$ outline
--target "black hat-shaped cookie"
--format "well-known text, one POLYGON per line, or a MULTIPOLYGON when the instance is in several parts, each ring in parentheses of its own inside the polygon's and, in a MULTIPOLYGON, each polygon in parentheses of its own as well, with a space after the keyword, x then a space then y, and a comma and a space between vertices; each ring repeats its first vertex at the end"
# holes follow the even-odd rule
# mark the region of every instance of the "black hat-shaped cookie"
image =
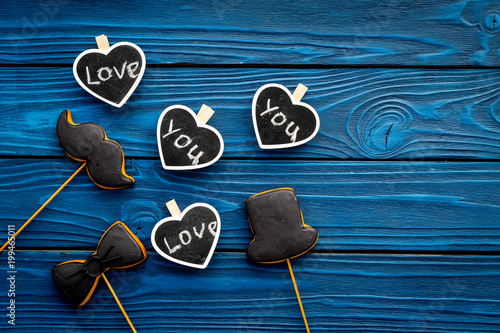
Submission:
POLYGON ((318 232, 313 228, 304 223, 301 210, 294 190, 290 188, 279 188, 254 195, 248 198, 245 202, 250 224, 254 235, 254 239, 249 245, 247 249, 247 254, 250 259, 256 262, 263 263, 274 263, 279 262, 299 256, 312 248, 318 240, 318 232))

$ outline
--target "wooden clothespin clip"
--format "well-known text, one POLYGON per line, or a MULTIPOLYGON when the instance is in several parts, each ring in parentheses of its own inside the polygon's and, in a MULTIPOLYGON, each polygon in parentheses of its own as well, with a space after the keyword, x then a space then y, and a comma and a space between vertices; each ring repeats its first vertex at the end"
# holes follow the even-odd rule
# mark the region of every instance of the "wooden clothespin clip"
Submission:
POLYGON ((204 104, 203 104, 200 109, 198 113, 197 112, 197 117, 202 124, 206 124, 210 118, 211 118, 214 113, 214 112, 211 108, 204 104))
POLYGON ((169 211, 171 215, 171 216, 176 217, 181 215, 181 212, 177 204, 176 203, 175 199, 173 199, 166 203, 166 206, 169 211))
POLYGON ((295 101, 298 102, 302 99, 306 92, 308 88, 304 85, 303 84, 299 84, 296 88, 292 95, 295 101))
POLYGON ((104 34, 96 37, 95 37, 98 48, 98 49, 103 51, 109 49, 110 47, 106 34, 105 36, 104 34))

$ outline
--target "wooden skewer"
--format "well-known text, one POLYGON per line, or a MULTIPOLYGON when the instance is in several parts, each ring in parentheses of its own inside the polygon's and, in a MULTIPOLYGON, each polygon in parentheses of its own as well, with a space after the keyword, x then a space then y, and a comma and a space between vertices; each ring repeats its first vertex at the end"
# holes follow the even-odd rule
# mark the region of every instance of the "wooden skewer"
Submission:
POLYGON ((85 161, 76 172, 66 180, 66 182, 60 186, 58 190, 36 211, 17 231, 0 249, 1 253, 13 239, 36 217, 52 200, 77 174, 85 167, 86 163, 85 161))
POLYGON ((307 333, 310 333, 309 327, 307 321, 303 307, 298 289, 296 283, 291 265, 290 260, 288 259, 286 259, 290 273, 294 286, 297 297, 301 311, 306 329, 307 333))
POLYGON ((111 292, 119 307, 123 314, 125 318, 129 324, 131 328, 134 333, 138 333, 137 332, 134 327, 123 307, 117 296, 114 291, 105 275, 103 272, 102 276, 104 280, 111 292))

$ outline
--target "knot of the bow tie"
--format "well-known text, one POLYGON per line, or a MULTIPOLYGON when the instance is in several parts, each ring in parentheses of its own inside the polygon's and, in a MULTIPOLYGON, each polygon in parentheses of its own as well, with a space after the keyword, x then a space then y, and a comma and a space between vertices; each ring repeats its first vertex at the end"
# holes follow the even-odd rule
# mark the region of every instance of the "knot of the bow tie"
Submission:
POLYGON ((100 257, 96 255, 93 255, 90 257, 85 261, 83 269, 89 275, 93 277, 96 277, 104 273, 106 267, 104 262, 103 261, 100 257))
POLYGON ((106 258, 108 254, 114 247, 113 243, 108 249, 102 256, 102 257, 97 254, 91 255, 83 264, 82 270, 87 274, 91 276, 91 277, 95 277, 99 276, 106 271, 106 270, 112 262, 113 261, 121 258, 121 254, 118 254, 110 258, 106 258))
POLYGON ((115 269, 131 267, 140 263, 146 259, 146 252, 144 247, 137 237, 121 222, 115 222, 105 233, 102 237, 95 252, 85 260, 75 260, 62 263, 52 269, 52 277, 58 289, 67 300, 75 305, 80 306, 84 305, 89 299, 98 283, 100 276, 109 269, 115 269))

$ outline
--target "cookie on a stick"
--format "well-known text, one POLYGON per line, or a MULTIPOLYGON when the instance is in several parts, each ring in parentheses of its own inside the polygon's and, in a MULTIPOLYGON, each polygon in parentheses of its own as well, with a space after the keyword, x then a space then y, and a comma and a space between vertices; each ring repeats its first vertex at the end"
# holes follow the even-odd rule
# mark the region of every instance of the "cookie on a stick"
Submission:
POLYGON ((290 188, 280 188, 263 192, 249 197, 245 202, 247 213, 254 238, 247 248, 247 255, 252 261, 265 264, 271 264, 286 261, 288 266, 304 321, 308 333, 309 328, 296 283, 290 261, 290 259, 295 258, 309 251, 316 243, 318 239, 318 232, 313 228, 304 223, 302 213, 294 190, 290 188))
POLYGON ((126 174, 125 169, 125 161, 123 152, 121 146, 115 141, 108 139, 105 132, 102 127, 94 123, 89 122, 80 124, 75 124, 72 120, 70 111, 64 110, 59 117, 57 124, 57 136, 61 145, 68 156, 77 161, 83 162, 76 172, 62 185, 57 190, 17 231, 0 249, 0 252, 43 210, 64 187, 85 167, 91 180, 100 187, 106 189, 119 189, 127 187, 134 183, 134 179, 126 174))

